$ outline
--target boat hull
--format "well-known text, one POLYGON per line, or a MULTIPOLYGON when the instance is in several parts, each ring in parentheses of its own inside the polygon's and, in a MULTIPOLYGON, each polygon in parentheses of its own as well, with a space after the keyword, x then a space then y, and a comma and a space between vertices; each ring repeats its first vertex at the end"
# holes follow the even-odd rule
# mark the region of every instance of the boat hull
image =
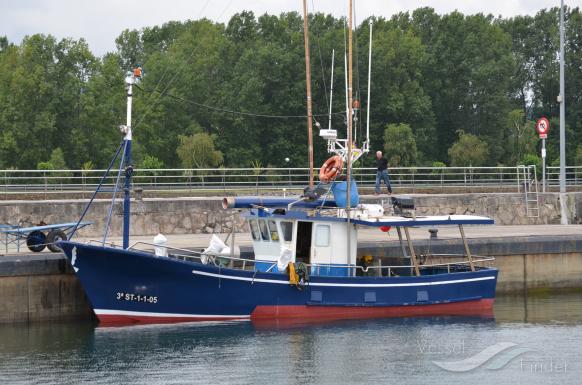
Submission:
POLYGON ((68 242, 61 242, 62 247, 82 284, 101 324, 164 323, 200 321, 294 319, 309 320, 454 315, 489 315, 493 305, 498 270, 491 268, 481 270, 422 276, 390 277, 334 277, 312 276, 302 289, 289 284, 287 275, 281 274, 228 269, 165 257, 157 257, 147 253, 68 242))

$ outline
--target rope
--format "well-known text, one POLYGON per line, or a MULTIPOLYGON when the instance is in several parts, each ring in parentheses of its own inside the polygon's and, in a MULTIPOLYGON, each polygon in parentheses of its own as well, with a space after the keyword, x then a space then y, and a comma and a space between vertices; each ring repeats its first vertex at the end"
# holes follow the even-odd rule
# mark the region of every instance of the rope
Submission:
POLYGON ((90 199, 79 219, 73 228, 67 240, 70 241, 77 230, 79 226, 100 189, 102 185, 109 173, 122 148, 124 147, 124 141, 122 141, 119 146, 113 158, 110 163, 108 168, 102 177, 96 189, 90 199))
MULTIPOLYGON (((329 104, 327 89, 325 72, 323 62, 321 48, 319 41, 320 41, 319 31, 315 27, 317 27, 317 23, 314 23, 314 31, 315 39, 318 50, 320 65, 322 73, 322 77, 324 89, 325 98, 326 102, 326 106, 330 105, 329 104)), ((312 4, 313 14, 315 15, 316 13, 314 4, 314 0, 311 0, 312 4)))
MULTIPOLYGON (((144 113, 134 125, 134 127, 139 126, 153 109, 156 105, 161 95, 168 90, 171 85, 175 80, 178 75, 185 67, 189 63, 193 56, 197 51, 193 50, 182 65, 178 67, 175 73, 162 91, 157 98, 154 98, 150 104, 150 100, 146 101, 149 105, 144 113)), ((169 72, 171 66, 167 66, 159 81, 157 83, 154 89, 157 91, 158 87, 169 72)), ((201 9, 198 15, 198 19, 200 17, 210 1, 211 0, 207 0, 203 7, 201 9)), ((229 7, 232 2, 232 0, 223 11, 223 13, 229 7)), ((135 87, 138 84, 134 84, 135 87)))
MULTIPOLYGON (((171 94, 167 92, 162 92, 155 90, 147 90, 142 88, 138 85, 133 85, 138 89, 143 92, 148 93, 157 92, 161 95, 169 97, 178 100, 200 107, 219 112, 229 113, 229 114, 253 117, 267 118, 274 119, 292 119, 299 118, 303 119, 309 117, 306 115, 280 115, 260 114, 241 111, 232 110, 225 108, 213 106, 197 102, 178 96, 171 94)), ((310 116, 314 117, 329 116, 329 114, 313 114, 310 116)), ((334 115, 340 115, 345 114, 345 111, 331 113, 334 115)))
POLYGON ((116 196, 118 191, 121 174, 127 149, 128 141, 124 140, 125 144, 123 154, 120 160, 119 168, 115 186, 112 196, 112 201, 109 209, 108 216, 105 226, 104 233, 103 241, 103 245, 105 245, 109 230, 112 213, 115 202, 116 196))
POLYGON ((359 63, 358 56, 359 58, 358 49, 359 45, 358 44, 358 31, 356 17, 356 0, 353 0, 354 4, 354 10, 353 8, 354 16, 354 44, 355 48, 354 52, 356 60, 355 61, 356 85, 357 92, 356 93, 358 102, 360 100, 360 107, 359 111, 360 115, 356 123, 357 127, 353 128, 358 131, 358 137, 362 142, 362 131, 361 116, 362 106, 360 98, 361 97, 360 80, 359 63))

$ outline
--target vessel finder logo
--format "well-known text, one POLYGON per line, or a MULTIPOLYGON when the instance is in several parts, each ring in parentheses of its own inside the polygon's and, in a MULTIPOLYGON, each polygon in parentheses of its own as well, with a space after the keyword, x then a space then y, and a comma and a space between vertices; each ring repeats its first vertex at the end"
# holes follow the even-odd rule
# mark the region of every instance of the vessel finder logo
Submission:
POLYGON ((497 370, 502 368, 505 366, 515 358, 523 354, 532 351, 532 349, 515 347, 518 345, 511 342, 500 342, 486 348, 478 353, 465 359, 457 361, 431 361, 436 365, 445 370, 452 372, 468 372, 486 364, 485 368, 491 370, 497 370))

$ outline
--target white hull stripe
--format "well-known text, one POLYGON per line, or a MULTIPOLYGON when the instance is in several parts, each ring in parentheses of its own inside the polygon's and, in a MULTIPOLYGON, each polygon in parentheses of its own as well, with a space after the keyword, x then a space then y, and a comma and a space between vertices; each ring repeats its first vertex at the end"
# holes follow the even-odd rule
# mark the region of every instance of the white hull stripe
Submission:
POLYGON ((127 311, 120 310, 98 309, 94 309, 95 315, 104 315, 127 316, 154 317, 179 318, 190 318, 195 319, 200 318, 229 319, 249 319, 251 315, 231 315, 193 314, 167 313, 149 312, 127 311))
MULTIPOLYGON (((425 286, 440 285, 453 284, 491 280, 495 279, 494 275, 493 276, 482 277, 454 280, 413 283, 385 283, 379 284, 335 283, 319 283, 309 282, 308 286, 333 287, 406 287, 425 286)), ((246 277, 234 276, 219 274, 193 270, 192 274, 213 277, 217 278, 252 282, 267 283, 280 284, 289 285, 288 281, 246 277)))

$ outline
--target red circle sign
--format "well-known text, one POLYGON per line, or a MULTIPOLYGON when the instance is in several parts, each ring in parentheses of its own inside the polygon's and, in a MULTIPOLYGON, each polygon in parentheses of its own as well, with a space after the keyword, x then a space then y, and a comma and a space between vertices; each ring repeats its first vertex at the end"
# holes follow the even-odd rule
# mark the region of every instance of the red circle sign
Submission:
POLYGON ((549 120, 546 117, 542 117, 537 121, 536 126, 536 130, 538 133, 540 137, 547 137, 547 136, 550 126, 549 120))

